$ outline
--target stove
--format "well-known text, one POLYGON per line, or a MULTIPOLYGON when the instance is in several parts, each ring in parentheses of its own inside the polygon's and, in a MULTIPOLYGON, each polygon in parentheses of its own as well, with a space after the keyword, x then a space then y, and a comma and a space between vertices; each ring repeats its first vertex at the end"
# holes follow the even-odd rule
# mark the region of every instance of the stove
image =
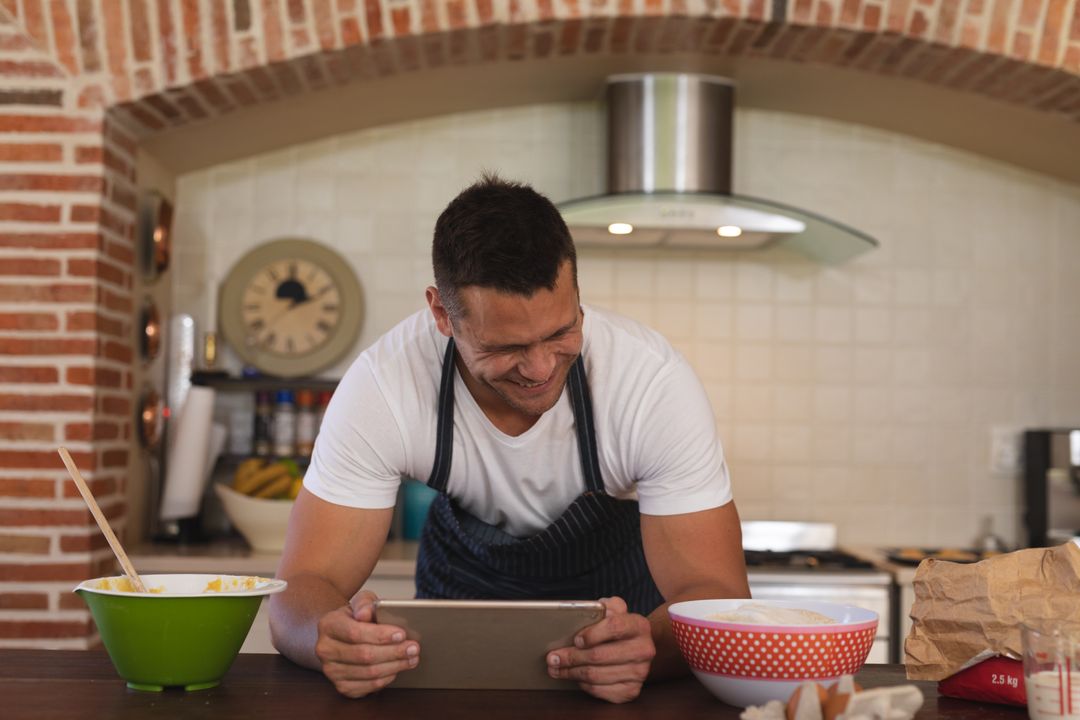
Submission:
POLYGON ((895 583, 890 573, 861 558, 836 547, 837 537, 835 525, 820 523, 804 523, 761 521, 742 522, 744 551, 752 597, 758 599, 818 601, 854 605, 872 610, 879 615, 878 631, 867 662, 874 663, 898 662, 900 645, 897 630, 894 626, 896 601, 895 583))
POLYGON ((818 571, 855 570, 874 570, 877 568, 872 563, 845 552, 837 550, 801 550, 783 551, 761 550, 743 550, 748 568, 786 569, 818 571))

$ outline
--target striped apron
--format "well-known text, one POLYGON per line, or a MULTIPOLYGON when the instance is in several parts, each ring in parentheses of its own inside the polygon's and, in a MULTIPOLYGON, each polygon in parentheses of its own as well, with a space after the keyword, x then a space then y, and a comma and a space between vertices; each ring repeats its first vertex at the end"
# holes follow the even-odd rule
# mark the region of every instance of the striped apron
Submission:
POLYGON ((447 493, 453 446, 455 346, 451 337, 444 358, 439 396, 435 463, 427 484, 440 493, 434 500, 420 539, 416 578, 418 598, 474 599, 593 599, 612 596, 624 598, 631 612, 647 615, 664 601, 648 570, 642 546, 638 502, 616 499, 606 493, 600 473, 590 395, 581 356, 572 366, 568 381, 586 490, 552 524, 534 536, 518 538, 465 512, 447 493))

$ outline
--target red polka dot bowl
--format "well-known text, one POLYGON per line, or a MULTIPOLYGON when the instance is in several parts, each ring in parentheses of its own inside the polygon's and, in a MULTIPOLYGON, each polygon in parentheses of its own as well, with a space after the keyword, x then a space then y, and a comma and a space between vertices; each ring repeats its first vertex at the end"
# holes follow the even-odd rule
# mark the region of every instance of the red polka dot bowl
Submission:
POLYGON ((739 707, 763 704, 771 700, 786 701, 799 684, 808 680, 824 683, 835 681, 840 675, 856 673, 866 661, 877 631, 878 617, 875 612, 860 607, 823 602, 731 599, 689 601, 671 604, 669 614, 677 643, 692 672, 709 691, 725 703, 739 707), (716 615, 732 611, 747 603, 763 606, 811 611, 835 620, 833 624, 801 625, 748 624, 716 620, 716 615))

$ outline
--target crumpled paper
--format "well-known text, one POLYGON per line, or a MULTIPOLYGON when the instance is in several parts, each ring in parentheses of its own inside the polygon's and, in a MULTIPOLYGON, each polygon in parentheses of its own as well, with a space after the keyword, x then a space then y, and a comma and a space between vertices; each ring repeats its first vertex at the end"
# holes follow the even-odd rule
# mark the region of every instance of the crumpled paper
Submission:
POLYGON ((1048 631, 1063 621, 1080 617, 1080 548, 1072 542, 1057 547, 1028 549, 993 557, 974 564, 963 564, 927 559, 919 565, 914 580, 915 601, 911 610, 912 628, 905 642, 905 664, 908 679, 939 681, 992 656, 999 655, 1017 659, 1022 658, 1020 627, 1022 623, 1037 630, 1048 631))

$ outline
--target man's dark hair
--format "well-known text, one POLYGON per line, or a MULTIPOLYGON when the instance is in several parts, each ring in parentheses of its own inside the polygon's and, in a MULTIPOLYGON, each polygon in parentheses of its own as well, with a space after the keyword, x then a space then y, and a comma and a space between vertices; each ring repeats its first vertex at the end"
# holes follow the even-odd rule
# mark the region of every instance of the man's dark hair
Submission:
POLYGON ((577 284, 575 248, 569 231, 559 212, 550 200, 526 184, 504 180, 493 174, 485 173, 482 178, 455 197, 440 215, 435 226, 432 254, 435 282, 443 304, 453 318, 461 318, 463 313, 458 294, 459 289, 472 285, 530 297, 540 289, 554 290, 559 269, 567 259, 571 262, 575 288, 577 284))

